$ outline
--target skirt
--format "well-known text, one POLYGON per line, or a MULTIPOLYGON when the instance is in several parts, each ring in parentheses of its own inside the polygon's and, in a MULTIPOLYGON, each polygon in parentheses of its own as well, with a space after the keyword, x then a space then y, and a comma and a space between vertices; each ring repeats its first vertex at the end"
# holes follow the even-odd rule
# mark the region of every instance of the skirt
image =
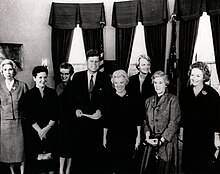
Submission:
POLYGON ((24 160, 24 140, 21 119, 15 119, 13 120, 1 120, 0 135, 0 162, 9 163, 23 162, 24 160))

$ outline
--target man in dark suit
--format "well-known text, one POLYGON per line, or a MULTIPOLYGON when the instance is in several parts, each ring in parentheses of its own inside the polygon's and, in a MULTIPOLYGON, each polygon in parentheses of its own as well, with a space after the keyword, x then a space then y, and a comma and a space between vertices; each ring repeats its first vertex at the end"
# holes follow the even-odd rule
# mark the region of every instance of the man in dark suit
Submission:
POLYGON ((89 50, 86 54, 86 58, 87 70, 75 73, 72 80, 72 84, 69 90, 68 97, 68 102, 71 102, 71 112, 70 112, 75 119, 75 138, 74 142, 75 146, 75 152, 73 153, 73 157, 75 160, 75 164, 73 160, 73 168, 76 167, 76 173, 103 173, 101 169, 104 166, 100 163, 103 162, 102 156, 103 146, 103 133, 102 118, 104 115, 104 105, 105 99, 108 95, 108 93, 111 89, 111 84, 110 77, 106 74, 99 71, 100 61, 100 57, 98 51, 94 50, 89 50))

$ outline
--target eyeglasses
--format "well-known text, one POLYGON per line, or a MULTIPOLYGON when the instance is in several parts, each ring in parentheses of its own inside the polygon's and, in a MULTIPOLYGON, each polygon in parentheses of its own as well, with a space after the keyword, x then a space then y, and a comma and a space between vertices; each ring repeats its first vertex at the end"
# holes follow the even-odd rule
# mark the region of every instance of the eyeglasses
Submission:
POLYGON ((60 75, 70 75, 70 73, 61 73, 60 71, 60 75))

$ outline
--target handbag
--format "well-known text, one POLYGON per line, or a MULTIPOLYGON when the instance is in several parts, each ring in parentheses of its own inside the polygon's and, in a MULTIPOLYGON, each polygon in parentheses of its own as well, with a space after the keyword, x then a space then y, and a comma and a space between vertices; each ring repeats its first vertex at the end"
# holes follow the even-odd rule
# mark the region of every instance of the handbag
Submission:
POLYGON ((43 154, 38 154, 37 160, 48 160, 52 159, 52 153, 41 153, 43 154))

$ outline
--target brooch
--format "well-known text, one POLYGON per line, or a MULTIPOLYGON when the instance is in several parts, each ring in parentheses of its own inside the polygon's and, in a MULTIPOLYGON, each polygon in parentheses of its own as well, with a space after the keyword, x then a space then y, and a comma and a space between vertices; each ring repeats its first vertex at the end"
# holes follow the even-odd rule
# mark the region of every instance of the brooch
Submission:
POLYGON ((207 92, 203 90, 202 93, 203 95, 207 95, 207 92))

